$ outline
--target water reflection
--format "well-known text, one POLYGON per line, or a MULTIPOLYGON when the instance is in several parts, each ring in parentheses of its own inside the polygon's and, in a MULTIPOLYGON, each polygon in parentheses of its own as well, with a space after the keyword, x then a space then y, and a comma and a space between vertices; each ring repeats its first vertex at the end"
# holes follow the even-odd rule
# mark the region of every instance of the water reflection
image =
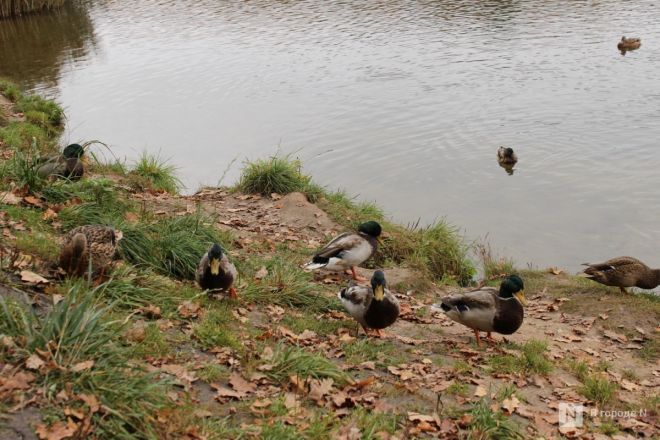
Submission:
POLYGON ((86 57, 96 44, 91 20, 86 6, 77 2, 67 2, 65 7, 49 13, 28 15, 14 19, 0 20, 0 76, 9 78, 28 88, 41 87, 52 89, 57 86, 61 71, 70 61, 86 57))

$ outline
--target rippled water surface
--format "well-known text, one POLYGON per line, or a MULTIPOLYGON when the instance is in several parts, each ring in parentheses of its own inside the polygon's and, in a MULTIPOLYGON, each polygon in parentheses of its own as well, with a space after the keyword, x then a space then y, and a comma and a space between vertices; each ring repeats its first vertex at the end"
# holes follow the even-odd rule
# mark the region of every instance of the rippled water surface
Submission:
MULTIPOLYGON (((555 265, 576 269, 579 263, 629 253, 660 267, 660 4, 641 1, 338 1, 155 1, 101 0, 57 14, 0 23, 0 72, 58 98, 68 113, 66 140, 101 139, 130 161, 143 150, 158 151, 180 167, 180 173, 190 192, 205 183, 215 184, 233 159, 264 157, 278 150, 296 153, 317 181, 331 188, 343 188, 365 200, 375 200, 397 220, 429 222, 441 216, 462 228, 470 239, 487 237, 499 254, 513 257, 518 264, 555 265), (521 158, 512 177, 496 164, 495 152, 499 144, 513 147, 521 158), (621 35, 642 36, 642 49, 622 55, 615 48, 621 35)), ((237 179, 238 163, 228 171, 224 184, 237 179)))

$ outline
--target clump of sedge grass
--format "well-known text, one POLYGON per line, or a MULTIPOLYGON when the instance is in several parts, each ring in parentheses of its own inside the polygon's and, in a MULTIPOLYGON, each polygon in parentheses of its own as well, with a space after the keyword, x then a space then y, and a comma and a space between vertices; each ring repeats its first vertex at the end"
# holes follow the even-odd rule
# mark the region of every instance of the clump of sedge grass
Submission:
POLYGON ((178 288, 173 281, 147 270, 141 270, 124 263, 110 272, 110 279, 99 286, 97 290, 100 298, 104 298, 115 309, 133 310, 140 307, 156 304, 164 311, 175 311, 180 297, 172 294, 178 288))
POLYGON ((157 438, 153 415, 156 411, 167 406, 165 395, 167 390, 165 383, 127 363, 122 348, 115 340, 119 327, 117 323, 107 320, 107 310, 96 305, 96 292, 86 290, 82 285, 71 289, 62 301, 52 307, 48 313, 41 317, 0 297, 0 332, 15 339, 20 348, 14 351, 13 363, 19 363, 31 355, 38 355, 44 358, 46 367, 39 370, 37 381, 47 393, 46 397, 53 398, 62 390, 76 394, 86 393, 95 395, 106 410, 94 414, 92 420, 98 438, 157 438), (83 369, 75 367, 90 360, 94 362, 83 369))
POLYGON ((273 304, 289 307, 303 308, 309 311, 323 311, 331 308, 334 302, 318 291, 317 285, 312 282, 312 275, 304 271, 283 257, 279 255, 267 260, 254 260, 240 267, 246 279, 253 279, 254 274, 259 267, 265 266, 268 272, 266 276, 259 280, 252 281, 246 288, 241 291, 241 296, 251 302, 273 304))
POLYGON ((535 373, 545 375, 552 371, 553 367, 553 363, 546 358, 545 353, 547 346, 546 342, 535 340, 531 340, 520 347, 521 355, 515 356, 510 354, 493 356, 489 360, 489 364, 493 372, 509 374, 535 373))
POLYGON ((141 155, 130 174, 137 178, 131 180, 131 183, 141 189, 151 189, 157 191, 162 191, 175 194, 182 185, 181 181, 176 176, 176 167, 163 160, 158 156, 144 152, 141 155))
POLYGON ((272 360, 268 361, 269 367, 265 374, 272 379, 281 382, 287 381, 291 375, 296 375, 301 378, 311 377, 316 379, 331 378, 336 381, 342 383, 347 381, 348 375, 342 371, 333 363, 326 358, 320 355, 308 352, 301 348, 278 345, 275 350, 272 360))
POLYGON ((472 407, 467 413, 472 416, 467 432, 461 434, 460 438, 465 438, 470 440, 521 439, 525 438, 521 431, 521 427, 512 420, 500 412, 494 412, 491 408, 489 403, 486 399, 482 399, 472 407))
POLYGON ((512 259, 503 257, 495 258, 490 245, 487 241, 483 243, 480 243, 475 246, 476 253, 481 261, 484 273, 484 277, 487 279, 492 279, 508 275, 516 272, 516 268, 512 259))
POLYGON ((33 193, 41 189, 45 185, 45 180, 39 175, 38 170, 43 158, 37 143, 36 139, 32 139, 29 148, 14 148, 13 155, 3 166, 3 173, 6 179, 11 180, 18 188, 24 188, 33 193))
POLYGON ((137 224, 127 224, 122 227, 123 238, 120 242, 120 251, 125 260, 137 266, 149 267, 164 275, 182 279, 194 279, 196 269, 200 259, 213 242, 219 243, 228 251, 234 239, 229 232, 222 231, 212 226, 211 221, 199 213, 163 219, 150 224, 141 223, 137 224))
POLYGON ((616 394, 617 384, 599 375, 589 375, 584 378, 582 386, 578 388, 578 392, 590 400, 602 406, 611 402, 614 398, 616 394))
POLYGON ((55 101, 43 98, 37 95, 23 95, 17 100, 16 105, 17 110, 26 114, 32 113, 34 116, 35 112, 39 112, 45 116, 43 123, 48 125, 49 128, 61 127, 64 119, 64 111, 55 101))
POLYGON ((20 98, 22 94, 20 88, 14 83, 5 79, 0 79, 0 93, 10 100, 15 102, 20 98))
POLYGON ((216 347, 229 347, 237 350, 241 350, 241 344, 232 331, 236 322, 229 308, 222 305, 206 312, 202 320, 194 326, 193 333, 200 345, 205 349, 210 349, 216 347))
POLYGON ((265 195, 269 195, 273 193, 286 194, 293 192, 298 192, 309 193, 308 197, 313 200, 320 190, 317 186, 311 184, 311 178, 301 172, 301 164, 299 160, 293 159, 288 155, 284 156, 279 156, 275 155, 267 159, 261 159, 247 162, 243 169, 238 183, 235 188, 244 193, 249 194, 253 193, 265 195))

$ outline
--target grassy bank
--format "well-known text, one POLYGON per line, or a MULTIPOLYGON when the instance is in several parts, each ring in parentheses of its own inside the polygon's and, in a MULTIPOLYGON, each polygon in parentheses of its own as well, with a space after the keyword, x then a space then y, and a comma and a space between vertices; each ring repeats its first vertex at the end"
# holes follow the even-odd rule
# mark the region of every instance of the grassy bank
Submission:
MULTIPOLYGON (((301 164, 286 156, 245 163, 239 182, 232 188, 209 188, 189 197, 176 194, 180 186, 173 166, 145 153, 133 166, 117 160, 95 160, 108 150, 101 145, 89 150, 88 174, 78 182, 42 180, 34 172, 40 158, 57 150, 64 115, 56 104, 23 94, 11 84, 2 83, 2 93, 12 101, 12 109, 0 122, 0 194, 0 386, 0 438, 15 438, 18 432, 36 433, 40 438, 159 439, 357 439, 432 438, 515 439, 559 436, 557 426, 548 425, 561 398, 620 410, 643 407, 656 418, 659 399, 651 370, 658 357, 659 301, 647 295, 621 296, 614 290, 563 274, 521 271, 530 303, 522 330, 498 345, 476 347, 470 331, 431 311, 430 304, 472 280, 477 264, 469 258, 471 248, 453 227, 441 221, 424 228, 397 226, 375 204, 358 202, 346 194, 322 188, 301 171, 301 164), (336 296, 347 280, 306 273, 300 266, 335 232, 351 230, 364 220, 379 220, 385 232, 379 254, 368 265, 384 268, 402 303, 402 315, 385 339, 354 338, 355 324, 344 312, 336 296), (123 232, 116 261, 107 279, 96 286, 83 279, 69 279, 56 272, 60 237, 74 226, 93 223, 111 225, 123 232), (197 261, 212 242, 220 242, 239 269, 238 300, 210 298, 192 282, 197 261), (34 273, 47 279, 33 282, 34 273)), ((635 433, 654 422, 646 418, 639 425, 587 422, 586 435, 635 433)), ((501 273, 515 270, 512 261, 493 258, 488 248, 479 251, 484 271, 494 285, 501 273)))
POLYGON ((371 264, 375 267, 385 267, 402 264, 422 271, 427 278, 444 282, 453 282, 466 286, 472 279, 476 272, 474 264, 469 257, 470 248, 459 234, 457 228, 441 220, 424 227, 416 226, 406 227, 392 223, 385 216, 383 211, 374 203, 357 201, 343 191, 330 191, 313 182, 312 178, 301 171, 302 164, 288 156, 275 156, 268 159, 250 161, 246 163, 235 189, 245 193, 254 193, 268 196, 272 193, 283 194, 294 192, 303 192, 310 201, 315 203, 330 215, 333 220, 348 229, 355 229, 359 223, 370 220, 376 220, 383 226, 384 234, 380 251, 371 264))

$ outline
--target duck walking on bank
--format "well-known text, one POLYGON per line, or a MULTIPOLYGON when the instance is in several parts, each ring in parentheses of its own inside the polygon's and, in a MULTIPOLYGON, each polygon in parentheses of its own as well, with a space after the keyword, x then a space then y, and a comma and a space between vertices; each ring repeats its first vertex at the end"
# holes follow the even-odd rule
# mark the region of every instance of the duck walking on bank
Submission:
MULTIPOLYGON (((348 312, 362 327, 367 335, 369 335, 368 329, 375 329, 376 333, 379 337, 383 336, 381 330, 392 325, 397 320, 400 310, 399 302, 395 296, 387 287, 387 283, 383 271, 377 269, 372 276, 370 286, 358 285, 351 281, 348 287, 341 290, 338 295, 340 300, 348 312)), ((356 335, 359 331, 359 326, 356 335)))
POLYGON ((369 259, 376 252, 378 244, 378 238, 381 234, 382 230, 380 224, 374 221, 369 221, 358 225, 358 233, 345 233, 338 236, 331 241, 314 255, 311 262, 307 263, 303 268, 311 270, 322 268, 333 271, 341 271, 350 269, 353 279, 357 281, 366 281, 364 277, 359 277, 356 273, 356 267, 369 259))
POLYGON ((238 274, 235 266, 229 260, 222 247, 215 242, 210 248, 208 252, 201 258, 196 275, 196 281, 203 290, 216 291, 228 291, 229 297, 233 299, 237 298, 237 290, 232 286, 238 274))
POLYGON ((107 267, 112 261, 116 252, 118 244, 122 237, 122 232, 111 227, 100 225, 85 225, 71 229, 64 237, 59 258, 59 266, 70 276, 76 276, 80 277, 87 273, 91 274, 90 278, 94 276, 102 277, 107 267))
POLYGON ((449 318, 472 329, 475 334, 477 345, 481 345, 479 332, 487 332, 487 339, 493 342, 492 332, 508 335, 515 333, 522 324, 524 316, 523 305, 527 304, 524 294, 524 282, 518 275, 510 275, 503 280, 499 288, 487 287, 468 292, 451 295, 443 298, 439 307, 449 318))
POLYGON ((56 179, 60 178, 72 180, 78 180, 84 175, 84 168, 82 160, 85 150, 80 144, 71 144, 63 149, 62 154, 53 155, 46 158, 44 163, 38 167, 37 172, 40 177, 46 179, 56 179))
POLYGON ((617 48, 625 54, 626 51, 634 50, 638 49, 641 45, 641 38, 627 38, 623 35, 621 39, 617 44, 617 48))
POLYGON ((625 288, 632 287, 636 287, 644 289, 652 289, 660 285, 660 269, 652 269, 638 259, 626 256, 611 259, 604 262, 595 264, 585 263, 583 265, 587 266, 580 275, 587 278, 608 286, 619 287, 622 293, 629 293, 625 288))

